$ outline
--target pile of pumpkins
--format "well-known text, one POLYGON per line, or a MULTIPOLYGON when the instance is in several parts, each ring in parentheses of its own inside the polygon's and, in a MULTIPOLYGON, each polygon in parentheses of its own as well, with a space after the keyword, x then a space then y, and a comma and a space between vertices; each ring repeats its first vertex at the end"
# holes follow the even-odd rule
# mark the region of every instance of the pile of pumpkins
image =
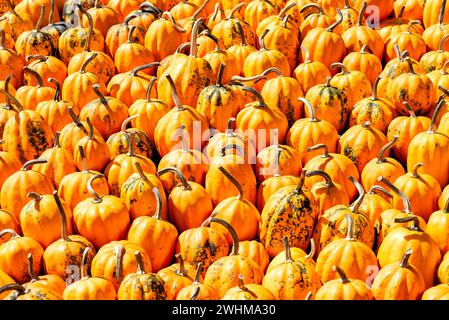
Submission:
POLYGON ((208 0, 0 0, 0 298, 13 300, 44 299, 196 300, 375 299, 449 299, 449 15, 447 0, 315 0, 254 0, 250 1, 208 0))

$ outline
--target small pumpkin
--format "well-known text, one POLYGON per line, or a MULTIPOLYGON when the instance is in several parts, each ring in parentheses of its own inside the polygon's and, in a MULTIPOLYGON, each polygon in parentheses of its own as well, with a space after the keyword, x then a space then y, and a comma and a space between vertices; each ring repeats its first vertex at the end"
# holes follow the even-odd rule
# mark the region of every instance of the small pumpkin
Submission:
POLYGON ((15 42, 19 35, 26 31, 32 30, 35 24, 29 15, 25 13, 19 13, 15 10, 13 2, 10 0, 6 0, 6 4, 9 10, 2 15, 3 19, 0 23, 0 28, 6 32, 11 35, 15 42))
POLYGON ((380 59, 376 55, 372 53, 367 44, 366 44, 361 47, 360 51, 356 52, 352 52, 346 55, 342 62, 343 66, 344 64, 348 70, 354 70, 359 71, 365 74, 370 82, 374 85, 375 81, 379 75, 382 71, 383 67, 380 59))
POLYGON ((239 244, 239 254, 247 257, 255 261, 260 267, 265 274, 265 272, 270 262, 270 258, 267 251, 262 243, 255 240, 248 241, 241 241, 239 244))
POLYGON ((60 277, 56 275, 46 275, 40 276, 35 274, 33 269, 34 263, 34 259, 32 253, 29 253, 27 259, 28 257, 28 271, 30 275, 31 281, 23 285, 28 289, 35 288, 43 288, 51 290, 62 296, 63 292, 66 287, 65 281, 60 277))
MULTIPOLYGON (((448 13, 446 9, 447 5, 447 1, 442 0, 440 7, 437 11, 438 13, 437 20, 431 25, 426 25, 426 21, 424 24, 426 28, 422 34, 422 36, 426 44, 429 49, 434 50, 438 47, 438 43, 441 38, 449 31, 449 27, 448 20, 446 17, 448 13)), ((426 8, 426 15, 429 13, 426 8)))
POLYGON ((447 61, 449 57, 449 53, 444 49, 448 48, 445 46, 446 42, 449 37, 449 34, 445 34, 438 43, 438 47, 434 50, 426 52, 420 59, 420 63, 423 67, 427 74, 436 70, 444 69, 444 65, 446 61, 447 61))
POLYGON ((122 17, 118 12, 109 6, 106 6, 101 3, 101 1, 95 1, 94 6, 87 10, 87 15, 84 11, 83 14, 81 23, 83 27, 88 27, 90 23, 88 15, 90 15, 92 19, 92 23, 94 28, 101 32, 104 37, 106 37, 107 32, 110 27, 117 24, 121 21, 122 17))
POLYGON ((303 40, 308 33, 315 28, 326 28, 330 26, 335 21, 332 17, 325 13, 323 9, 319 4, 315 3, 308 3, 299 9, 299 14, 305 14, 303 21, 299 24, 300 35, 300 39, 303 40))
POLYGON ((4 286, 0 288, 0 292, 2 293, 14 290, 14 291, 5 297, 4 300, 62 300, 61 296, 56 292, 52 290, 41 287, 26 288, 19 284, 15 283, 11 283, 4 286))
POLYGON ((331 76, 331 74, 327 66, 323 63, 319 61, 315 60, 314 61, 310 60, 310 55, 309 50, 305 47, 301 45, 300 48, 303 53, 302 58, 302 62, 295 68, 293 72, 295 77, 299 83, 304 93, 314 86, 325 82, 327 78, 331 76))
POLYGON ((244 276, 239 274, 238 281, 238 286, 229 289, 220 300, 275 300, 273 293, 262 285, 254 284, 244 284, 244 276))
POLYGON ((388 37, 385 41, 384 60, 388 62, 390 60, 395 56, 394 49, 394 45, 397 44, 401 51, 407 50, 409 53, 411 58, 419 60, 424 53, 426 53, 426 44, 423 38, 419 35, 411 31, 411 26, 414 24, 418 24, 422 23, 418 20, 411 20, 407 25, 407 30, 393 34, 388 37))
MULTIPOLYGON (((105 50, 108 55, 113 59, 115 58, 115 53, 119 46, 127 41, 129 37, 129 32, 133 16, 125 18, 123 22, 119 24, 116 24, 110 27, 105 37, 105 50)), ((146 31, 142 27, 138 26, 132 34, 132 41, 143 45, 146 31)))
MULTIPOLYGON (((19 223, 15 217, 10 213, 9 212, 4 210, 0 210, 0 230, 9 229, 11 229, 17 232, 20 232, 19 223)), ((2 244, 11 238, 11 237, 12 236, 7 234, 0 238, 0 245, 2 244)))
POLYGON ((446 300, 448 299, 449 289, 449 285, 447 284, 440 284, 426 290, 423 294, 422 296, 422 300, 446 300))
POLYGON ((179 291, 176 297, 176 300, 218 300, 218 296, 215 289, 208 285, 200 283, 201 271, 201 262, 197 264, 197 267, 194 280, 193 280, 192 284, 186 286, 179 291))
POLYGON ((37 84, 36 86, 30 85, 25 85, 18 88, 15 95, 16 99, 20 102, 23 108, 30 110, 35 110, 39 102, 51 100, 55 93, 55 89, 51 87, 47 86, 43 86, 43 82, 41 76, 35 71, 26 66, 23 71, 27 74, 31 74, 36 80, 37 84))
POLYGON ((443 209, 435 211, 431 214, 428 220, 426 228, 426 232, 429 233, 438 245, 440 249, 441 255, 444 256, 449 250, 449 238, 447 232, 449 225, 448 215, 449 211, 449 201, 447 201, 443 209))
MULTIPOLYGON (((3 184, 10 175, 19 170, 20 170, 21 166, 21 162, 9 153, 4 151, 0 151, 0 191, 3 184)), ((2 143, 2 141, 1 140, 0 143, 0 147, 2 143)))

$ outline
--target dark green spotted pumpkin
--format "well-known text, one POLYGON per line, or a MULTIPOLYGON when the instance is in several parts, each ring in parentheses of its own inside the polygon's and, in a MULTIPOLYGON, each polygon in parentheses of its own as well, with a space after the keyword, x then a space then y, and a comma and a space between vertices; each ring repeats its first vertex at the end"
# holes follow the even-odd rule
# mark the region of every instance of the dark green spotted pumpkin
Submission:
POLYGON ((265 246, 271 258, 275 256, 280 252, 284 250, 283 239, 286 235, 290 240, 290 245, 296 247, 306 250, 313 232, 313 228, 315 220, 318 215, 318 208, 312 195, 307 189, 303 188, 306 170, 303 168, 298 186, 288 186, 281 189, 272 195, 266 203, 261 215, 261 219, 259 231, 259 240, 265 246))

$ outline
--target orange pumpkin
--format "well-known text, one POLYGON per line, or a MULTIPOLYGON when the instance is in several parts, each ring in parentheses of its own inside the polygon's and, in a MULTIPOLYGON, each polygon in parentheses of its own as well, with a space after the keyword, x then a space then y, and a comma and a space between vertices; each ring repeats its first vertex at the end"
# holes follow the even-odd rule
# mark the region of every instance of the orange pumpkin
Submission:
MULTIPOLYGON (((51 80, 50 82, 49 78, 55 78, 61 85, 67 76, 67 68, 63 62, 57 58, 52 56, 34 55, 30 55, 26 57, 29 68, 37 72, 41 77, 44 86, 50 86, 51 80)), ((24 85, 34 86, 38 85, 37 79, 34 74, 28 73, 24 73, 24 85)))
POLYGON ((423 67, 426 73, 429 73, 433 71, 442 69, 445 70, 444 66, 447 61, 449 57, 449 53, 448 53, 445 45, 448 38, 449 38, 449 34, 445 34, 438 43, 438 47, 431 51, 426 52, 420 59, 420 63, 423 67))
POLYGON ((315 85, 326 82, 327 77, 332 76, 327 66, 321 62, 316 60, 314 61, 310 60, 310 55, 309 50, 305 47, 301 45, 300 49, 303 53, 302 59, 303 63, 299 64, 294 70, 294 75, 304 92, 306 92, 315 85))
POLYGON ((375 81, 383 69, 381 61, 376 55, 372 53, 367 44, 366 44, 357 52, 352 52, 346 55, 342 62, 348 70, 356 70, 362 72, 367 76, 369 81, 374 85, 375 81))
POLYGON ((23 108, 30 110, 35 110, 39 102, 51 100, 55 93, 55 89, 47 86, 43 86, 43 82, 41 76, 35 71, 26 66, 24 68, 24 72, 32 75, 36 79, 37 85, 35 86, 29 85, 25 85, 18 88, 15 95, 16 99, 20 102, 23 108))

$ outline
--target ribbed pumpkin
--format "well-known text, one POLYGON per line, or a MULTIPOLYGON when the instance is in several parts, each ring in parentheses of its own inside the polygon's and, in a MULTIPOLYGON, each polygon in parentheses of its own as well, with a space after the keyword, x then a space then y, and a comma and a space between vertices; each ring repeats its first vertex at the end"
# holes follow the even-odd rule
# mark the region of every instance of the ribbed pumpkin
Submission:
POLYGON ((31 280, 23 285, 28 289, 32 289, 37 288, 48 289, 53 291, 62 296, 64 290, 66 286, 65 280, 56 275, 44 275, 40 276, 35 274, 33 269, 34 261, 33 257, 30 252, 27 257, 28 259, 28 271, 30 275, 31 280))
POLYGON ((20 102, 25 109, 31 110, 35 110, 38 103, 45 101, 51 100, 55 93, 55 89, 51 87, 47 86, 43 86, 43 82, 41 76, 35 71, 26 66, 24 69, 24 73, 32 75, 36 80, 37 84, 36 86, 30 85, 25 85, 18 88, 15 94, 16 99, 20 102))
MULTIPOLYGON (((108 55, 113 59, 117 50, 119 46, 127 41, 129 36, 130 25, 130 20, 132 20, 132 17, 127 17, 122 23, 111 26, 108 31, 105 37, 105 50, 108 55)), ((143 45, 146 31, 142 27, 138 26, 132 34, 132 41, 143 45)))
POLYGON ((128 241, 136 244, 142 247, 146 252, 151 260, 152 272, 157 272, 161 269, 167 267, 170 263, 173 257, 178 237, 178 232, 173 224, 162 219, 162 196, 157 187, 153 187, 152 191, 156 200, 156 206, 154 210, 155 214, 152 216, 141 216, 136 218, 132 223, 129 229, 127 237, 128 241))
POLYGON ((305 14, 303 21, 299 24, 300 35, 300 39, 303 40, 308 33, 315 28, 326 28, 330 26, 334 21, 334 19, 323 11, 323 8, 319 4, 315 3, 308 3, 300 8, 299 13, 301 14, 305 14))
POLYGON ((10 283, 0 288, 0 294, 7 294, 4 300, 20 300, 24 301, 31 300, 39 301, 50 300, 63 300, 61 295, 57 292, 49 288, 42 286, 27 286, 16 283, 10 283))
POLYGON ((413 20, 408 23, 406 30, 401 32, 395 33, 388 37, 385 42, 384 60, 388 62, 390 60, 395 56, 394 47, 396 44, 401 51, 408 50, 410 57, 419 61, 421 57, 426 51, 426 44, 422 37, 415 33, 411 32, 411 26, 414 24, 420 24, 420 21, 416 20, 413 20))
POLYGON ((270 16, 277 14, 280 10, 278 5, 274 2, 263 0, 253 0, 246 5, 245 10, 244 19, 250 25, 254 32, 256 31, 258 26, 261 21, 270 16))
POLYGON ((449 227, 448 212, 449 214, 449 201, 446 201, 444 208, 433 212, 430 216, 426 228, 426 232, 429 233, 438 245, 440 249, 442 256, 446 254, 449 250, 449 239, 447 231, 449 227))
MULTIPOLYGON (((443 0, 440 7, 438 11, 438 17, 436 21, 430 25, 426 25, 426 28, 423 33, 422 36, 429 50, 436 50, 440 41, 449 30, 448 19, 444 16, 447 16, 447 9, 446 11, 447 1, 443 0)), ((445 46, 446 50, 449 47, 445 46)), ((435 2, 436 1, 430 1, 435 2)), ((431 13, 434 14, 436 13, 431 13)))
POLYGON ((77 204, 73 211, 73 216, 75 227, 77 234, 82 235, 92 243, 97 249, 112 241, 124 239, 128 230, 130 222, 130 216, 125 204, 118 198, 112 195, 101 196, 92 188, 92 183, 95 179, 102 178, 103 174, 94 174, 88 181, 87 186, 88 190, 92 197, 84 200, 77 204))
POLYGON ((347 234, 347 230, 350 226, 346 217, 349 214, 352 220, 353 237, 371 247, 372 247, 374 240, 374 230, 372 222, 369 219, 363 212, 359 212, 359 208, 365 195, 363 187, 351 176, 349 178, 357 188, 359 195, 357 199, 350 205, 345 205, 339 204, 332 207, 325 211, 321 217, 319 218, 315 227, 313 236, 317 247, 317 251, 319 252, 334 240, 344 238, 347 234))
MULTIPOLYGON (((393 197, 391 193, 381 186, 377 185, 373 185, 368 191, 362 201, 362 203, 359 207, 359 211, 363 213, 368 216, 375 229, 377 234, 379 233, 380 224, 381 220, 380 218, 382 213, 387 210, 392 209, 392 206, 390 202, 391 198, 393 197)), ((377 239, 375 235, 375 242, 377 239)))
POLYGON ((166 296, 165 291, 164 282, 156 273, 147 273, 145 267, 141 252, 135 250, 134 255, 137 262, 137 268, 136 272, 127 274, 123 279, 118 290, 117 295, 118 300, 165 300, 166 296))
POLYGON ((304 259, 293 259, 288 237, 287 235, 282 240, 284 248, 285 260, 281 261, 270 269, 268 270, 263 279, 263 286, 270 290, 277 300, 293 300, 304 299, 310 291, 314 295, 321 285, 318 274, 316 272, 310 262, 309 262, 304 259))
MULTIPOLYGON (((0 151, 0 189, 8 177, 21 168, 21 162, 9 153, 8 152, 0 151)), ((4 141, 0 140, 0 147, 3 142, 4 141)))
POLYGON ((369 120, 372 126, 385 134, 387 131, 389 124, 397 117, 397 112, 394 105, 387 99, 378 97, 378 85, 381 78, 380 76, 375 79, 373 84, 371 96, 361 100, 354 105, 349 118, 349 126, 351 127, 358 124, 362 124, 369 120))
POLYGON ((413 266, 422 272, 424 279, 426 289, 432 286, 434 282, 434 276, 441 259, 440 251, 437 244, 428 233, 424 232, 420 227, 418 218, 414 215, 404 218, 396 218, 394 222, 413 222, 413 226, 401 227, 397 228, 389 232, 387 236, 383 240, 378 251, 378 256, 379 264, 382 268, 391 263, 400 261, 403 253, 406 249, 411 248, 414 253, 409 260, 413 266))
MULTIPOLYGON (((365 2, 369 5, 376 6, 379 10, 377 14, 379 19, 381 20, 385 20, 390 14, 393 10, 394 5, 394 1, 390 0, 355 0, 354 3, 354 8, 360 12, 363 9, 361 9, 364 5, 365 2)), ((365 13, 365 17, 368 18, 370 13, 365 13)))
POLYGON ((307 92, 310 88, 321 83, 325 82, 327 78, 331 76, 331 74, 327 66, 321 62, 316 60, 314 61, 310 60, 310 56, 309 52, 307 48, 301 45, 300 49, 303 53, 302 59, 303 63, 299 64, 294 70, 294 75, 303 90, 303 92, 307 92))
POLYGON ((447 300, 449 297, 449 285, 447 284, 441 284, 430 288, 425 291, 422 296, 422 300, 447 300))
MULTIPOLYGON (((15 216, 7 211, 3 210, 0 210, 0 230, 9 229, 11 229, 17 232, 20 232, 19 222, 17 220, 15 216)), ((2 244, 11 238, 11 234, 7 234, 1 237, 0 238, 0 245, 2 244)))
POLYGON ((395 181, 399 177, 405 174, 404 168, 402 166, 398 161, 393 158, 385 156, 385 153, 393 147, 397 141, 398 137, 394 136, 390 141, 381 148, 376 158, 371 159, 364 167, 361 174, 361 181, 363 186, 365 190, 369 190, 378 182, 377 178, 382 175, 383 176, 391 181, 395 181))
MULTIPOLYGON (((337 6, 339 8, 343 17, 343 22, 336 27, 336 32, 342 35, 344 32, 357 24, 359 12, 351 6, 353 4, 348 0, 344 0, 344 5, 342 8, 340 4, 343 1, 339 0, 339 5, 334 5, 333 0, 329 1, 331 6, 329 7, 328 12, 331 11, 336 19, 338 19, 338 13, 336 10, 337 6)), ((362 17, 362 21, 366 21, 364 17, 362 17)))
MULTIPOLYGON (((193 26, 197 19, 200 18, 206 19, 209 16, 206 12, 206 6, 211 2, 208 0, 197 0, 202 2, 200 3, 195 3, 195 1, 189 1, 184 2, 189 5, 193 5, 192 9, 194 9, 193 13, 184 12, 182 16, 178 16, 173 12, 175 20, 178 21, 179 24, 186 32, 187 39, 191 37, 193 26)), ((183 1, 177 4, 181 5, 183 1)), ((210 29, 207 31, 210 32, 210 29)), ((208 28, 203 28, 206 29, 208 28)))
MULTIPOLYGON (((385 43, 388 37, 394 34, 406 31, 408 27, 412 32, 422 36, 424 29, 420 24, 411 24, 410 27, 407 25, 411 20, 407 18, 403 17, 404 12, 406 7, 404 5, 400 7, 399 12, 396 13, 395 17, 390 18, 380 22, 379 28, 377 31, 385 43)), ((399 1, 395 1, 395 6, 399 1)), ((415 20, 421 20, 420 18, 415 20)))
POLYGON ((247 257, 255 261, 259 265, 263 272, 265 272, 269 264, 270 260, 268 253, 263 244, 254 239, 250 241, 241 241, 239 244, 239 254, 247 257))
MULTIPOLYGON (((441 95, 443 92, 437 87, 441 86, 445 88, 448 87, 449 83, 449 77, 447 72, 447 68, 449 64, 449 62, 445 60, 445 63, 441 68, 440 70, 435 70, 426 74, 427 76, 431 81, 435 89, 435 97, 439 99, 440 99, 441 95)), ((431 108, 427 111, 427 116, 431 116, 434 110, 434 106, 435 106, 435 108, 438 101, 433 103, 431 108)), ((437 119, 437 124, 439 123, 444 112, 445 113, 446 113, 447 107, 446 102, 445 104, 445 108, 446 110, 443 112, 439 112, 441 113, 439 117, 437 119)))
POLYGON ((405 0, 398 0, 400 1, 395 1, 394 6, 394 11, 397 17, 398 16, 400 12, 404 18, 415 19, 420 20, 422 21, 425 2, 420 1, 416 0, 411 1, 405 0))
POLYGON ((376 276, 372 285, 372 291, 376 300, 419 300, 426 288, 424 278, 420 270, 408 262, 413 252, 413 250, 409 248, 405 252, 399 262, 394 262, 383 267, 376 276))
POLYGON ((449 273, 448 275, 449 265, 449 254, 446 253, 443 257, 442 261, 437 270, 436 279, 441 283, 447 283, 449 279, 449 273))
MULTIPOLYGON (((325 83, 316 85, 308 90, 305 97, 315 109, 315 113, 317 117, 328 122, 333 125, 338 132, 341 133, 345 130, 347 124, 348 116, 351 107, 348 103, 348 97, 345 93, 335 86, 331 84, 331 78, 328 77, 325 83)), ((305 108, 305 116, 312 117, 308 108, 305 108)))
POLYGON ((15 11, 13 2, 6 0, 6 4, 9 10, 2 15, 3 19, 0 23, 0 29, 4 30, 6 33, 10 34, 15 41, 19 35, 26 31, 32 30, 35 24, 29 15, 25 13, 19 13, 15 11))
POLYGON ((218 300, 218 296, 216 290, 212 287, 206 284, 200 283, 201 273, 201 267, 202 263, 201 262, 197 264, 196 272, 192 284, 186 286, 179 291, 176 298, 178 300, 218 300))
POLYGON ((347 50, 347 53, 360 51, 363 45, 367 44, 374 54, 380 59, 382 59, 384 52, 384 44, 382 39, 376 30, 372 29, 364 23, 362 18, 366 13, 367 3, 364 1, 362 6, 359 11, 358 20, 356 25, 350 28, 343 33, 341 37, 347 50))
MULTIPOLYGON (((449 13, 449 7, 446 6, 446 0, 429 0, 431 1, 426 1, 423 12, 423 21, 424 25, 426 28, 439 22, 440 12, 443 6, 444 13, 449 13)), ((449 22, 449 15, 445 15, 448 17, 443 21, 448 22, 449 22)))
POLYGON ((347 69, 353 71, 353 70, 362 72, 366 75, 369 81, 373 84, 379 75, 382 71, 382 64, 380 59, 372 52, 366 43, 358 52, 352 52, 346 55, 342 62, 342 64, 346 66, 347 69))
POLYGON ((235 24, 237 28, 238 33, 241 40, 241 42, 233 45, 226 50, 236 58, 238 64, 238 68, 240 71, 240 76, 243 76, 244 63, 247 57, 252 53, 258 50, 253 46, 247 42, 243 28, 240 21, 236 20, 235 24))
POLYGON ((60 2, 55 4, 56 0, 50 0, 51 4, 49 9, 50 9, 48 20, 48 24, 42 28, 42 32, 43 31, 51 35, 55 40, 57 46, 60 35, 69 27, 64 21, 64 17, 59 17, 62 19, 58 19, 60 9, 63 9, 63 4, 61 4, 61 0, 57 1, 60 2), (58 11, 58 13, 55 12, 58 11))
POLYGON ((289 236, 292 245, 299 248, 306 249, 312 236, 312 231, 314 223, 318 215, 318 207, 313 196, 307 189, 303 188, 305 177, 305 170, 303 169, 299 182, 297 186, 288 186, 281 189, 272 195, 266 203, 261 215, 261 220, 259 228, 259 239, 265 246, 270 256, 273 257, 283 249, 282 240, 283 236, 289 236), (290 226, 290 229, 285 228, 284 224, 290 226), (304 231, 299 233, 299 229, 304 231), (273 221, 277 222, 275 225, 273 221))
POLYGON ((275 300, 275 298, 271 291, 262 285, 254 284, 244 284, 244 279, 243 275, 239 275, 238 280, 238 286, 229 289, 224 295, 221 300, 275 300))
POLYGON ((304 98, 298 98, 298 100, 302 101, 307 110, 306 114, 310 114, 310 118, 301 119, 297 120, 287 133, 286 140, 286 144, 296 149, 301 156, 302 164, 305 165, 309 160, 315 156, 319 152, 311 153, 306 152, 308 148, 321 143, 326 144, 330 152, 334 152, 337 150, 338 138, 338 133, 335 127, 327 121, 319 119, 316 116, 314 108, 308 100, 304 98))
POLYGON ((5 31, 0 28, 0 78, 4 79, 11 74, 13 75, 12 81, 13 87, 18 87, 22 84, 23 72, 23 64, 22 60, 18 54, 13 50, 6 47, 5 40, 5 31))
POLYGON ((102 33, 103 36, 106 37, 107 32, 110 27, 114 25, 119 23, 122 18, 119 13, 110 7, 104 5, 100 2, 95 0, 94 6, 86 11, 87 15, 84 11, 83 13, 81 24, 85 27, 88 27, 91 22, 90 21, 89 15, 91 16, 93 27, 102 33))
POLYGON ((285 6, 281 9, 277 15, 271 15, 265 18, 259 22, 256 31, 256 36, 260 36, 265 29, 270 29, 275 26, 282 25, 284 20, 289 13, 290 17, 285 20, 285 26, 294 31, 297 38, 299 33, 299 26, 296 21, 297 15, 294 14, 295 7, 297 6, 297 2, 290 2, 285 4, 285 6))
MULTIPOLYGON (((447 185, 449 181, 449 167, 442 167, 438 164, 449 162, 449 154, 447 150, 449 142, 449 138, 445 135, 436 131, 435 121, 441 108, 444 103, 444 99, 440 99, 432 117, 432 120, 427 131, 417 134, 410 143, 408 148, 407 163, 407 168, 410 170, 418 163, 422 162, 424 165, 422 169, 422 172, 430 175, 437 179, 441 187, 443 187, 447 185)), ((445 90, 445 89, 440 86, 440 89, 445 90)))
MULTIPOLYGON (((34 23, 38 20, 40 12, 39 10, 43 5, 45 12, 49 12, 52 5, 56 9, 57 9, 56 4, 51 2, 51 0, 33 1, 28 0, 24 1, 16 2, 15 10, 18 14, 23 15, 29 15, 31 19, 34 23)), ((45 16, 42 24, 48 24, 49 20, 49 16, 45 16)), ((59 13, 57 10, 54 12, 57 20, 60 18, 59 13)))
POLYGON ((374 300, 373 295, 370 289, 365 282, 359 279, 349 279, 346 275, 344 271, 335 264, 332 268, 334 272, 338 273, 339 279, 331 280, 327 282, 317 291, 315 296, 315 300, 374 300))
POLYGON ((442 191, 442 192, 439 199, 439 209, 443 209, 445 206, 446 202, 449 198, 449 188, 447 185, 442 191))
POLYGON ((323 284, 334 279, 338 279, 338 275, 332 270, 332 266, 337 265, 344 271, 348 278, 353 279, 365 280, 370 276, 370 271, 374 271, 377 266, 377 260, 376 256, 369 246, 354 237, 354 221, 350 214, 345 215, 346 220, 347 230, 346 237, 333 240, 327 246, 322 249, 317 258, 316 263, 316 270, 323 284))
POLYGON ((111 0, 108 2, 108 6, 110 7, 118 13, 122 18, 125 17, 130 13, 135 10, 139 8, 139 6, 141 3, 141 1, 135 0, 117 1, 119 0, 111 0))
MULTIPOLYGON (((13 76, 14 75, 10 74, 4 79, 6 80, 0 80, 0 88, 6 91, 11 93, 14 97, 16 90, 12 84, 11 83, 12 78, 13 80, 13 76)), ((0 98, 0 102, 2 105, 6 103, 7 101, 6 97, 3 96, 3 94, 0 98)))
POLYGON ((86 247, 83 252, 80 267, 80 276, 79 280, 74 282, 66 287, 63 294, 64 300, 116 300, 117 298, 116 290, 112 282, 112 281, 99 277, 90 277, 88 274, 89 265, 88 267, 89 256, 93 254, 91 247, 86 247))
POLYGON ((23 207, 29 200, 26 195, 31 191, 43 194, 48 194, 53 191, 53 187, 50 181, 42 174, 30 168, 35 164, 44 163, 47 161, 39 158, 34 160, 31 160, 23 164, 22 168, 9 176, 3 183, 1 191, 0 205, 2 209, 7 211, 14 215, 19 222, 20 212, 23 207))
MULTIPOLYGON (((339 184, 345 189, 350 201, 356 200, 357 192, 356 186, 347 178, 350 176, 354 177, 358 182, 359 178, 359 174, 357 168, 351 159, 344 155, 337 153, 330 153, 326 144, 317 144, 308 148, 306 151, 312 155, 310 159, 306 164, 304 168, 308 170, 308 171, 321 170, 327 173, 335 183, 339 184)), ((308 176, 305 182, 305 186, 310 189, 315 184, 322 180, 318 177, 308 176)))
MULTIPOLYGON (((370 121, 366 121, 365 123, 351 127, 340 137, 340 142, 339 149, 340 153, 345 155, 355 163, 360 174, 361 174, 365 165, 378 154, 382 146, 387 143, 387 138, 382 132, 372 127, 370 121)), ((385 155, 388 156, 390 152, 386 151, 385 155)))
POLYGON ((144 2, 140 4, 138 9, 133 11, 126 16, 124 20, 128 20, 129 25, 133 25, 142 27, 144 31, 147 31, 150 25, 162 14, 162 10, 153 4, 149 2, 144 2))
POLYGON ((223 83, 228 83, 233 75, 239 74, 243 71, 239 65, 237 58, 232 54, 222 48, 219 44, 218 40, 217 40, 215 48, 204 55, 203 57, 209 64, 214 74, 214 78, 218 78, 222 63, 224 66, 221 75, 223 83))
POLYGON ((449 34, 445 34, 438 43, 438 47, 431 51, 426 52, 420 59, 420 63, 423 67, 426 73, 429 73, 436 70, 444 69, 444 66, 449 57, 449 53, 447 51, 446 42, 449 37, 449 34))

